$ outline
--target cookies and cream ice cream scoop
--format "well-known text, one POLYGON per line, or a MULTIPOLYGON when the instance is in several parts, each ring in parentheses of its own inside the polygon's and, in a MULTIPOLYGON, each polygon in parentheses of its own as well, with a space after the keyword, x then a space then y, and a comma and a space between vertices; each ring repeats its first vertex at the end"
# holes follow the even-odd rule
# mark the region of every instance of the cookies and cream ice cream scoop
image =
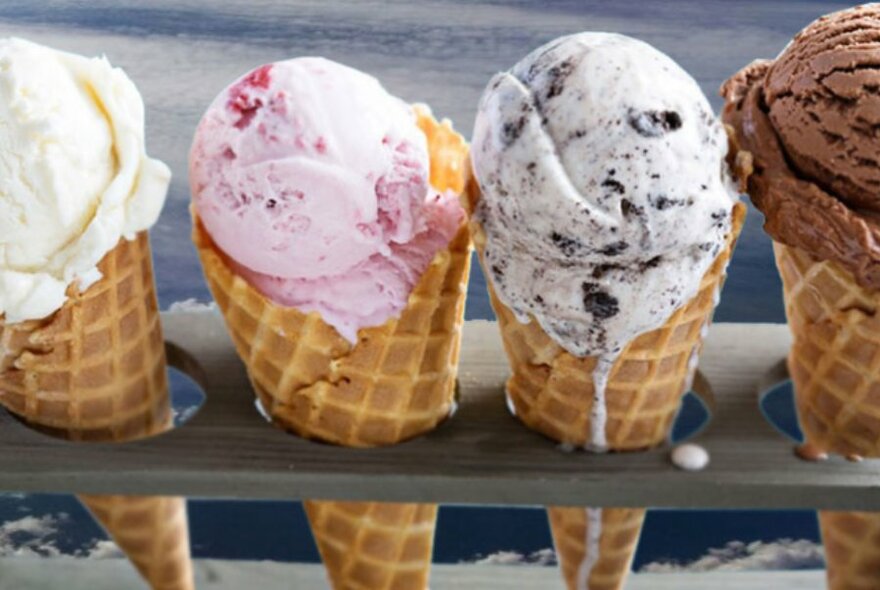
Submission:
POLYGON ((725 245, 731 226, 731 210, 738 197, 725 165, 728 137, 696 82, 670 58, 643 42, 617 34, 582 33, 558 39, 532 52, 509 71, 495 75, 482 97, 475 125, 471 159, 483 195, 474 214, 486 234, 485 267, 498 298, 524 320, 531 314, 554 340, 574 356, 593 356, 617 352, 635 336, 658 327, 695 294, 702 278, 725 245))

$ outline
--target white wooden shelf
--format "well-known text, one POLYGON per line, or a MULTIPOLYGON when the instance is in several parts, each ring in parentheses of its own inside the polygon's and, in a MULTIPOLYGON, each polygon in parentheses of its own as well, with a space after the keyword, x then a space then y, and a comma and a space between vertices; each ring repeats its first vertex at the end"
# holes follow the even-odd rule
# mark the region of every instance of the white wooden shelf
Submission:
POLYGON ((268 425, 255 409, 252 390, 220 317, 212 312, 170 312, 163 315, 172 363, 195 377, 206 388, 207 400, 195 417, 176 430, 151 439, 118 445, 63 442, 30 430, 8 415, 0 415, 0 490, 19 492, 170 494, 204 497, 296 499, 309 498, 489 504, 685 507, 690 508, 814 508, 880 511, 880 461, 853 463, 835 459, 822 463, 807 463, 794 457, 792 443, 766 422, 757 404, 761 383, 785 355, 791 339, 786 326, 766 324, 715 324, 708 337, 700 367, 710 383, 717 401, 715 416, 697 440, 711 453, 711 463, 703 472, 682 472, 669 463, 667 447, 643 453, 597 455, 561 452, 554 443, 525 429, 506 409, 502 388, 508 369, 495 324, 477 320, 466 323, 460 374, 461 401, 457 414, 434 432, 394 447, 362 450, 345 449, 303 440, 268 425))

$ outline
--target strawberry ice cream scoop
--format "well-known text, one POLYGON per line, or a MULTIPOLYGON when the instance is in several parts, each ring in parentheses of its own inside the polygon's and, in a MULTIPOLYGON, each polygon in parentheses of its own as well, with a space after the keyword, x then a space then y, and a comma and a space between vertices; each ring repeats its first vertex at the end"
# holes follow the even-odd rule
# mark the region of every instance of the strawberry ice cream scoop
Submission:
POLYGON ((387 93, 378 81, 366 74, 322 58, 299 58, 262 66, 233 83, 214 100, 198 126, 190 154, 190 180, 196 211, 207 233, 233 263, 240 274, 274 303, 317 313, 353 343, 360 328, 382 324, 402 310, 411 291, 437 251, 446 246, 464 218, 456 194, 442 194, 430 187, 427 141, 410 106, 387 93))

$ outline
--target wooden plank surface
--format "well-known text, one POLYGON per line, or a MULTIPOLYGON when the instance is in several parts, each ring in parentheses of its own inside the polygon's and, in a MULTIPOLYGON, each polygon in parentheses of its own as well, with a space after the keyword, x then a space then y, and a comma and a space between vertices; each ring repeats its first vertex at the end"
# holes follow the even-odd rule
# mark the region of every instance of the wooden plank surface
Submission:
POLYGON ((598 455, 562 452, 550 441, 525 429, 506 411, 502 386, 508 370, 494 323, 478 321, 466 323, 460 378, 461 402, 458 413, 432 434, 388 449, 350 450, 302 440, 269 426, 254 408, 252 390, 219 316, 212 312, 174 312, 165 314, 166 336, 178 352, 174 361, 205 384, 208 399, 196 416, 179 429, 149 440, 117 445, 70 443, 33 432, 5 414, 0 419, 0 489, 7 491, 166 494, 214 497, 298 499, 309 498, 496 504, 686 507, 880 509, 880 463, 872 460, 857 464, 835 459, 820 465, 795 459, 792 444, 765 421, 756 403, 760 380, 785 354, 790 340, 786 326, 767 324, 716 324, 710 332, 701 364, 717 399, 716 416, 698 440, 711 453, 711 464, 702 472, 688 473, 677 470, 668 459, 669 448, 640 453, 598 455))

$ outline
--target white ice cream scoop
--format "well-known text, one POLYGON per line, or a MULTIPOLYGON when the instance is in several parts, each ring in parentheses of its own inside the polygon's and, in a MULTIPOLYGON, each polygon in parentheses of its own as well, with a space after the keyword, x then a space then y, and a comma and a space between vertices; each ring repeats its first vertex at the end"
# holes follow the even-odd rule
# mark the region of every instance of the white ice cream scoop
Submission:
POLYGON ((83 289, 100 278, 96 265, 124 236, 130 239, 156 222, 166 195, 171 173, 165 165, 146 156, 144 145, 144 106, 139 92, 122 70, 113 67, 103 58, 90 59, 14 38, 0 40, 0 315, 8 322, 42 318, 62 307, 68 286, 76 280, 83 289))
POLYGON ((476 119, 472 147, 473 166, 483 195, 474 216, 485 232, 484 264, 497 296, 524 322, 533 315, 550 337, 575 356, 614 355, 638 335, 661 326, 672 313, 695 295, 703 276, 725 245, 731 226, 731 210, 739 197, 726 168, 727 137, 696 82, 670 58, 643 42, 616 34, 582 33, 555 40, 529 54, 511 70, 495 76, 484 93, 476 119))

